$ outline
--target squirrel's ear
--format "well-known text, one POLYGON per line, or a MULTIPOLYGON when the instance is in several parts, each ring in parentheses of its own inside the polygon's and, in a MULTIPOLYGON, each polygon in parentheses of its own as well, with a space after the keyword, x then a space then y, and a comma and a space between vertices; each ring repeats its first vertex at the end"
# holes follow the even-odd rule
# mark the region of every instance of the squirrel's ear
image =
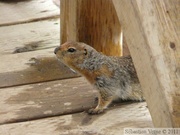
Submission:
POLYGON ((84 54, 87 55, 87 49, 84 49, 84 54))

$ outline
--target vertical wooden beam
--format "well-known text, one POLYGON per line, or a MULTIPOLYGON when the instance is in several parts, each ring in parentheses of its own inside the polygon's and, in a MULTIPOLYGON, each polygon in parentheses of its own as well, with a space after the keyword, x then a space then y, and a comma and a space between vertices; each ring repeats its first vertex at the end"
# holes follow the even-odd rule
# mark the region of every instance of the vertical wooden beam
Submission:
POLYGON ((85 42, 86 42, 91 45, 99 51, 101 51, 106 54, 109 55, 120 55, 122 54, 121 37, 121 29, 120 24, 113 5, 112 1, 106 0, 81 0, 80 5, 79 16, 78 23, 80 27, 78 27, 79 36, 79 40, 85 42))
POLYGON ((77 41, 78 40, 77 35, 78 34, 77 29, 77 0, 61 0, 60 3, 60 43, 63 43, 69 40, 73 41, 77 41))
POLYGON ((180 0, 113 0, 114 5, 119 19, 122 25, 125 37, 133 59, 143 90, 153 121, 155 127, 180 127, 180 38, 180 24, 178 19, 180 15, 178 12, 180 9, 180 0))
POLYGON ((62 43, 68 40, 73 40, 77 41, 84 42, 93 46, 95 49, 108 55, 112 55, 121 56, 122 54, 122 46, 121 27, 115 10, 112 1, 106 0, 61 0, 60 8, 61 12, 61 43, 62 43))

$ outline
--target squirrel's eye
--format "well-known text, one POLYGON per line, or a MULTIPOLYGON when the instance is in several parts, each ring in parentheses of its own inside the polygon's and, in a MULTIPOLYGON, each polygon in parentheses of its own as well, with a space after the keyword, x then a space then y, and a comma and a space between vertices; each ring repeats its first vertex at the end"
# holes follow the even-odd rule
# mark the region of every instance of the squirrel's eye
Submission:
POLYGON ((73 48, 70 48, 66 51, 71 52, 75 52, 77 50, 73 48))

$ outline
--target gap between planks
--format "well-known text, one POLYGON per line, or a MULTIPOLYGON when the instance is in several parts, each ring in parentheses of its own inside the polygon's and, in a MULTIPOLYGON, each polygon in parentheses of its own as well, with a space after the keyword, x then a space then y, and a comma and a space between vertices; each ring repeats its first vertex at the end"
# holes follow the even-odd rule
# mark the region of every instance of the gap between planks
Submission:
POLYGON ((3 88, 17 86, 28 84, 32 84, 40 82, 45 82, 49 81, 76 77, 80 76, 73 72, 66 66, 58 61, 55 57, 53 51, 55 46, 59 45, 59 30, 60 28, 59 23, 59 19, 55 19, 53 20, 46 20, 44 21, 25 24, 3 27, 0 28, 0 33, 8 33, 7 35, 1 34, 0 39, 0 44, 3 44, 0 47, 0 58, 1 62, 0 69, 0 80, 1 78, 0 87, 3 88), (26 49, 30 47, 31 51, 26 49), (20 52, 20 49, 21 53, 13 53, 16 52, 20 52), (26 50, 24 53, 22 51, 26 50))
POLYGON ((37 119, 49 117, 81 112, 90 108, 95 107, 95 103, 94 100, 96 96, 97 93, 90 84, 81 77, 78 78, 61 80, 48 82, 22 86, 7 88, 0 89, 1 100, 0 101, 0 124, 13 123, 32 120, 37 119))
POLYGON ((52 19, 58 19, 59 17, 59 15, 54 15, 56 16, 48 16, 39 18, 35 18, 23 21, 9 22, 11 23, 0 24, 0 27, 9 26, 17 25, 22 24, 31 23, 41 21, 52 19))
POLYGON ((92 135, 116 135, 123 134, 124 127, 125 128, 153 128, 151 117, 144 101, 140 103, 135 103, 119 105, 109 108, 105 113, 97 115, 87 115, 89 114, 83 112, 81 113, 70 114, 62 116, 60 116, 49 118, 41 119, 37 120, 18 123, 9 124, 1 125, 0 128, 0 135, 7 135, 13 133, 13 135, 23 135, 27 133, 30 135, 37 134, 50 135, 48 134, 59 135, 63 135, 67 134, 76 135, 82 135, 87 134, 92 135))
MULTIPOLYGON (((48 118, 53 117, 52 118, 60 116, 65 117, 69 115, 78 115, 82 112, 86 111, 91 108, 95 107, 97 104, 96 98, 98 94, 96 90, 82 77, 77 78, 61 80, 35 84, 15 87, 9 88, 0 89, 1 100, 0 101, 0 124, 3 125, 15 123, 29 122, 39 120, 44 120, 48 118)), ((144 120, 144 115, 147 115, 149 120, 150 116, 145 102, 134 102, 136 103, 128 102, 123 102, 125 103, 114 104, 106 110, 107 111, 103 114, 96 117, 100 117, 107 114, 113 110, 117 110, 111 114, 113 115, 121 115, 126 114, 135 116, 138 115, 138 119, 144 120)), ((96 116, 87 115, 87 113, 83 113, 83 116, 87 116, 89 118, 96 116)))
POLYGON ((49 80, 42 81, 32 82, 21 84, 17 84, 8 86, 4 86, 0 87, 0 90, 4 88, 10 88, 22 86, 28 85, 32 85, 36 84, 43 83, 51 82, 60 80, 73 79, 81 77, 81 75, 77 74, 73 76, 69 76, 62 78, 57 78, 49 80))
POLYGON ((81 113, 85 112, 86 114, 86 111, 84 111, 90 109, 91 108, 86 108, 88 109, 84 108, 86 110, 83 111, 84 110, 75 110, 71 112, 68 112, 64 114, 59 114, 48 116, 38 116, 30 119, 26 118, 22 119, 17 119, 19 120, 7 122, 2 124, 0 122, 0 127, 2 125, 6 125, 18 123, 27 122, 39 120, 42 120, 48 118, 56 118, 56 117, 69 115, 81 113))

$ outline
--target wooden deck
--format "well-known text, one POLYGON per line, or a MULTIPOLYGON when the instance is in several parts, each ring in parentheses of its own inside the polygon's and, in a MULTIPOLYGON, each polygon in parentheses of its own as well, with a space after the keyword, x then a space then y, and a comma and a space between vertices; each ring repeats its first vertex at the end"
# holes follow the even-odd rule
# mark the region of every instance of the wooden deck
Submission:
POLYGON ((61 63, 58 62, 53 53, 54 48, 59 45, 60 31, 60 26, 59 9, 49 0, 27 0, 25 1, 8 3, 0 2, 0 75, 0 135, 32 135, 36 134, 41 135, 47 135, 51 134, 56 135, 63 135, 67 134, 76 135, 91 135, 89 134, 96 135, 110 135, 123 134, 123 128, 132 127, 140 128, 147 127, 153 127, 152 120, 145 102, 134 102, 116 103, 110 106, 108 110, 104 114, 98 115, 87 115, 86 110, 96 106, 95 96, 97 96, 97 92, 88 82, 61 63))

